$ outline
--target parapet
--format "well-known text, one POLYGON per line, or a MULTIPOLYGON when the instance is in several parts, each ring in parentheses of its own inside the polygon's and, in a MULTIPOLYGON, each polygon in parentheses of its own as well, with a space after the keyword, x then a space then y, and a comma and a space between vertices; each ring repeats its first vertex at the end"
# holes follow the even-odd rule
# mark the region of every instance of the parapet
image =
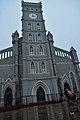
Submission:
POLYGON ((55 55, 60 57, 65 58, 71 59, 71 57, 70 52, 56 47, 54 47, 54 51, 55 55))
POLYGON ((2 60, 10 57, 14 54, 12 52, 13 47, 11 47, 0 51, 0 60, 2 60))

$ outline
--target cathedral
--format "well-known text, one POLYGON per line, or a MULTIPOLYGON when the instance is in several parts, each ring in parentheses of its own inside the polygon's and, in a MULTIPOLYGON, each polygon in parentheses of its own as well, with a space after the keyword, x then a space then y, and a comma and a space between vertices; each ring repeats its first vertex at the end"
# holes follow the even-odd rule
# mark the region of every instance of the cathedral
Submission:
POLYGON ((59 100, 62 98, 65 98, 65 89, 68 89, 73 91, 77 93, 78 92, 80 91, 80 73, 79 62, 78 58, 77 53, 74 47, 71 47, 69 52, 61 48, 54 46, 54 41, 53 36, 51 32, 46 33, 45 25, 45 21, 43 18, 42 4, 41 2, 37 3, 26 2, 22 1, 22 20, 21 18, 22 24, 22 37, 19 37, 19 34, 17 30, 12 34, 12 46, 8 48, 4 49, 0 51, 0 101, 0 106, 2 106, 6 105, 6 100, 8 105, 12 105, 16 104, 17 97, 18 98, 20 98, 23 104, 26 104, 26 99, 28 104, 29 103, 42 101, 46 101, 59 100))

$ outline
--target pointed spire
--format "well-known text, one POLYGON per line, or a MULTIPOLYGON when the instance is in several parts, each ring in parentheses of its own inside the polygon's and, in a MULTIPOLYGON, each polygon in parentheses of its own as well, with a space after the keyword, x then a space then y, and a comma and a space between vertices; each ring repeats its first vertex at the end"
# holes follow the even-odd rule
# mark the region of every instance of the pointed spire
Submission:
POLYGON ((17 30, 16 30, 14 34, 14 35, 19 37, 19 34, 17 30))
POLYGON ((72 46, 71 45, 70 51, 75 51, 76 53, 76 49, 72 46))
POLYGON ((79 59, 78 58, 76 49, 73 47, 70 48, 70 53, 74 63, 77 64, 79 64, 79 59))
POLYGON ((49 30, 47 36, 47 37, 49 41, 55 42, 53 40, 53 36, 50 32, 49 30))
POLYGON ((12 34, 12 37, 16 37, 15 36, 19 37, 19 34, 17 30, 12 34))
POLYGON ((48 31, 48 35, 46 36, 50 36, 53 37, 53 36, 50 31, 48 31))
POLYGON ((17 30, 12 34, 12 42, 14 45, 16 39, 17 41, 19 37, 19 34, 17 30))

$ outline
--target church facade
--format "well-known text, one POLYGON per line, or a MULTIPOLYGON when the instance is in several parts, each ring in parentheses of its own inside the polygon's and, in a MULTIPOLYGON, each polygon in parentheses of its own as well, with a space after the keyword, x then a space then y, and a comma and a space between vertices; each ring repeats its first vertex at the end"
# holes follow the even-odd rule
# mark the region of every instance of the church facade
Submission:
POLYGON ((55 47, 54 44, 53 36, 50 32, 46 33, 45 22, 43 18, 42 4, 41 2, 37 3, 33 3, 27 2, 22 1, 22 20, 21 18, 22 24, 22 37, 19 37, 19 34, 16 30, 12 35, 12 47, 7 48, 0 51, 0 96, 1 102, 0 100, 0 105, 5 105, 7 100, 9 105, 14 104, 17 98, 21 98, 25 105, 26 99, 27 96, 27 101, 28 103, 40 101, 46 101, 50 100, 50 101, 54 100, 58 100, 62 97, 65 98, 65 89, 69 89, 73 91, 78 92, 80 91, 80 73, 79 62, 76 50, 72 47, 71 46, 70 51, 67 51, 61 48, 55 47))

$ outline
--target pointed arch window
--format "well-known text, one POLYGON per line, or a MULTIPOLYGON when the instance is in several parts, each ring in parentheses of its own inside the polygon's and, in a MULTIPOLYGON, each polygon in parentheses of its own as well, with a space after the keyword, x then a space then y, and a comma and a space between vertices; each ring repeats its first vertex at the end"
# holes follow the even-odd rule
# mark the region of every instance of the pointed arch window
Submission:
POLYGON ((46 71, 46 67, 44 62, 42 62, 41 65, 41 69, 42 73, 45 73, 46 71))
POLYGON ((30 33, 28 37, 29 40, 32 41, 32 34, 30 33))
POLYGON ((33 61, 31 64, 31 73, 34 74, 35 72, 35 65, 33 61))
POLYGON ((34 50, 33 46, 30 46, 30 55, 33 55, 34 54, 34 50))
POLYGON ((38 36, 38 40, 41 40, 41 34, 39 32, 38 36))
POLYGON ((41 45, 39 48, 39 54, 42 55, 43 55, 43 47, 41 45))
POLYGON ((31 30, 31 23, 28 23, 28 30, 31 30))
POLYGON ((74 91, 77 92, 77 88, 74 75, 73 72, 68 73, 70 74, 70 78, 72 82, 73 88, 74 91))
POLYGON ((37 30, 40 30, 40 25, 41 24, 37 23, 37 30))

